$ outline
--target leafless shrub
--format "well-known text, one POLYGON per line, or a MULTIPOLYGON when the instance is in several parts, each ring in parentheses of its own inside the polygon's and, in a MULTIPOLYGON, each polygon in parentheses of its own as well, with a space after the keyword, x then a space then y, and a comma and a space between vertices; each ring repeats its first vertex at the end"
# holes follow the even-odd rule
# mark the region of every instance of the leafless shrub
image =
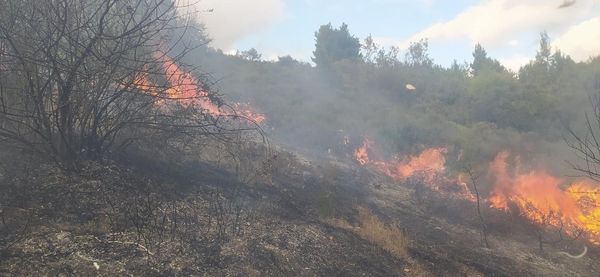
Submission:
POLYGON ((106 217, 110 241, 122 242, 143 250, 154 260, 159 261, 165 249, 188 250, 189 245, 200 242, 205 245, 219 245, 234 237, 243 235, 245 230, 251 227, 253 221, 254 213, 252 206, 240 190, 240 184, 225 184, 216 188, 199 187, 195 191, 189 191, 184 194, 168 183, 162 183, 150 178, 145 178, 131 173, 127 173, 122 169, 111 167, 105 167, 92 174, 102 178, 102 182, 92 182, 97 194, 94 200, 102 207, 91 220, 96 222, 106 217), (107 175, 116 175, 118 178, 112 178, 107 175))
POLYGON ((532 229, 537 242, 539 251, 544 251, 544 245, 550 245, 555 247, 561 244, 571 244, 579 239, 584 233, 583 229, 573 226, 567 222, 565 222, 557 211, 551 210, 546 212, 538 209, 529 203, 521 210, 519 212, 522 217, 532 216, 537 219, 532 224, 532 229))
MULTIPOLYGON (((596 181, 600 180, 600 98, 600 93, 589 97, 592 104, 593 113, 591 114, 585 113, 585 131, 578 131, 568 127, 569 136, 565 138, 567 144, 579 158, 579 161, 568 161, 575 170, 584 175, 596 181)), ((600 91, 600 80, 597 80, 597 87, 599 93, 600 91)))
POLYGON ((480 195, 478 183, 478 176, 475 175, 471 166, 467 166, 465 169, 468 175, 471 182, 476 199, 476 205, 477 215, 479 220, 480 226, 480 235, 482 244, 487 248, 491 247, 490 246, 488 240, 488 234, 487 225, 482 212, 481 202, 482 202, 480 195))
POLYGON ((0 44, 3 52, 0 58, 0 140, 13 142, 28 150, 50 158, 68 169, 77 168, 81 160, 101 157, 111 151, 119 151, 135 142, 146 140, 182 147, 190 143, 197 143, 208 137, 225 140, 241 128, 235 125, 228 125, 228 121, 242 117, 234 112, 226 113, 212 111, 224 103, 205 83, 191 85, 186 73, 173 72, 178 64, 187 71, 193 71, 181 61, 190 48, 181 42, 181 37, 188 29, 184 16, 177 12, 175 0, 93 0, 27 1, 2 0, 0 14, 0 44), (203 106, 208 100, 214 107, 203 106))
POLYGON ((239 193, 235 190, 226 195, 221 191, 216 191, 209 194, 208 227, 209 232, 213 228, 216 233, 216 237, 219 241, 223 241, 242 235, 245 227, 251 224, 254 214, 247 201, 237 194, 239 193))

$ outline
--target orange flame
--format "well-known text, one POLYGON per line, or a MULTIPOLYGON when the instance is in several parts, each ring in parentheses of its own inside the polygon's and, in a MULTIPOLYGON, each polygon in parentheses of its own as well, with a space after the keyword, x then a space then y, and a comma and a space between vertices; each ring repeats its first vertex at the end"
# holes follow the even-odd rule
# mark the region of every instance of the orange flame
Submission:
POLYGON ((134 78, 132 85, 136 88, 154 96, 158 96, 160 94, 159 93, 156 87, 152 85, 148 78, 148 74, 146 73, 138 73, 134 78))
POLYGON ((193 77, 191 73, 183 71, 173 60, 166 56, 162 56, 163 61, 164 60, 162 65, 168 80, 171 86, 166 92, 169 98, 173 100, 177 100, 180 104, 188 106, 196 104, 213 116, 217 116, 224 115, 219 106, 216 105, 210 100, 208 92, 204 91, 198 81, 193 77))
POLYGON ((405 181, 412 176, 420 176, 425 185, 431 189, 443 193, 450 193, 455 194, 462 198, 472 201, 475 200, 475 196, 471 193, 466 184, 460 179, 452 179, 445 176, 445 166, 447 149, 440 147, 427 149, 417 155, 410 156, 403 159, 394 159, 390 161, 385 161, 381 160, 375 161, 369 159, 368 151, 372 143, 369 139, 365 138, 362 146, 355 151, 355 157, 359 164, 364 166, 370 163, 374 165, 375 169, 381 173, 401 182, 405 181))
POLYGON ((444 155, 448 151, 444 148, 430 148, 425 150, 418 155, 410 156, 402 161, 398 160, 391 163, 379 163, 380 169, 388 175, 399 180, 404 180, 418 173, 424 175, 428 181, 433 181, 437 175, 444 173, 445 169, 445 159, 444 155))
POLYGON ((355 150, 355 157, 359 164, 364 165, 369 164, 368 149, 371 145, 371 141, 367 138, 365 138, 361 147, 355 150))
POLYGON ((250 104, 234 103, 233 107, 240 115, 249 119, 259 124, 263 123, 266 119, 266 116, 253 110, 250 104))
MULTIPOLYGON (((559 227, 563 227, 566 233, 574 236, 580 229, 587 235, 587 239, 592 243, 600 245, 600 184, 587 180, 580 180, 570 184, 544 170, 531 170, 527 172, 522 172, 518 155, 516 158, 515 167, 511 170, 508 165, 509 153, 505 151, 499 153, 489 165, 489 173, 495 180, 492 192, 487 200, 493 208, 506 211, 515 209, 528 219, 537 224, 559 227), (561 189, 561 185, 567 185, 565 190, 561 189)), ((376 170, 399 181, 405 181, 410 177, 418 174, 423 177, 424 184, 433 190, 442 193, 450 192, 466 200, 473 201, 477 199, 470 191, 461 173, 454 179, 445 176, 445 148, 429 148, 419 154, 402 159, 396 159, 389 161, 369 159, 369 149, 373 143, 366 138, 363 145, 355 151, 355 158, 363 167, 372 163, 376 170), (446 186, 452 184, 452 189, 446 186)))
POLYGON ((164 106, 166 100, 174 101, 185 106, 191 106, 196 105, 212 116, 241 116, 260 124, 266 120, 265 115, 256 112, 247 104, 234 103, 232 106, 235 111, 230 111, 223 108, 212 102, 207 91, 203 89, 201 82, 195 79, 192 74, 181 69, 172 59, 165 55, 162 55, 157 52, 155 58, 162 61, 162 65, 165 75, 170 86, 162 94, 158 87, 153 85, 148 77, 148 73, 139 73, 134 79, 133 86, 157 98, 156 104, 164 106))
POLYGON ((498 154, 490 166, 490 172, 495 178, 494 188, 488 200, 492 207, 507 211, 515 208, 528 219, 539 224, 547 224, 558 227, 563 226, 570 227, 568 231, 572 232, 576 229, 581 229, 588 234, 592 242, 600 242, 600 196, 598 187, 587 181, 580 181, 569 185, 567 190, 560 189, 561 184, 565 184, 564 180, 554 176, 543 170, 533 170, 522 174, 517 166, 513 172, 509 172, 507 160, 510 154, 506 151, 498 154))

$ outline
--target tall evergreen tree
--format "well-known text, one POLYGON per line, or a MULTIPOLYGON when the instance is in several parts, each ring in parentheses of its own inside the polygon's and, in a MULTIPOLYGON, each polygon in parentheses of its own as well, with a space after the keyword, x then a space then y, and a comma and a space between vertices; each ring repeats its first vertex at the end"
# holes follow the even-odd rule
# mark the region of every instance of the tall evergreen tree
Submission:
POLYGON ((486 50, 482 46, 481 44, 477 43, 474 50, 473 55, 473 61, 470 66, 471 68, 471 72, 473 76, 479 76, 483 70, 489 70, 499 72, 503 72, 507 70, 496 60, 488 57, 486 50))
POLYGON ((536 64, 547 69, 549 69, 552 63, 553 63, 552 60, 553 56, 552 55, 552 51, 549 40, 550 40, 549 36, 548 36, 547 32, 542 32, 540 35, 540 39, 539 48, 536 54, 535 61, 536 64))
POLYGON ((333 28, 330 22, 329 24, 321 26, 315 34, 316 42, 312 60, 319 68, 328 68, 335 62, 346 59, 349 60, 356 60, 361 59, 361 53, 360 55, 361 45, 359 39, 350 34, 347 23, 342 24, 340 28, 333 28))

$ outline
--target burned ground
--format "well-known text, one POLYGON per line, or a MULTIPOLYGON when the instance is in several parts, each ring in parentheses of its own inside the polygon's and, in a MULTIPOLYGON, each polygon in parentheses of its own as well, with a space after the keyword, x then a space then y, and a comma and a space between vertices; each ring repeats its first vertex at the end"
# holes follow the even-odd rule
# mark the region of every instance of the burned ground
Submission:
POLYGON ((272 171, 270 182, 244 183, 239 181, 227 170, 199 162, 174 169, 165 164, 156 163, 146 164, 137 159, 122 162, 89 163, 81 173, 66 175, 50 166, 36 170, 27 176, 2 180, 11 190, 13 202, 5 204, 2 213, 2 262, 0 269, 3 275, 51 275, 70 276, 93 275, 142 275, 146 276, 187 275, 257 276, 261 275, 342 276, 551 276, 555 275, 592 276, 600 271, 594 261, 599 251, 593 248, 586 257, 577 260, 556 254, 557 248, 549 244, 543 252, 538 251, 529 225, 519 225, 519 219, 494 210, 484 210, 490 223, 490 249, 481 246, 473 202, 445 198, 432 191, 425 191, 416 198, 414 185, 400 184, 358 166, 321 159, 317 161, 282 153, 287 160, 272 171), (387 226, 396 226, 409 241, 405 255, 395 255, 375 240, 364 236, 357 211, 360 206, 367 209, 387 226), (332 220, 341 220, 346 225, 332 224, 332 220))

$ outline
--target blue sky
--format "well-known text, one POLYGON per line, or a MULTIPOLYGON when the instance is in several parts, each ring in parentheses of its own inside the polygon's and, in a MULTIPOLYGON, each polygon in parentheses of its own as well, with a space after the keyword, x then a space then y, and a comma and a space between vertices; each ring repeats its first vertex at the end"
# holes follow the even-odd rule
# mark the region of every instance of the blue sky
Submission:
POLYGON ((405 48, 408 43, 423 38, 430 39, 430 54, 438 64, 448 65, 456 58, 459 62, 470 61, 473 47, 476 42, 481 42, 491 55, 499 59, 509 67, 516 68, 534 56, 540 31, 548 31, 553 41, 553 45, 572 55, 577 61, 600 54, 600 5, 597 0, 580 0, 565 8, 558 8, 565 0, 486 0, 482 1, 466 0, 445 1, 435 0, 332 0, 328 1, 306 0, 202 0, 201 8, 214 8, 215 12, 201 15, 201 20, 205 22, 209 35, 215 39, 213 46, 226 50, 257 48, 265 59, 274 59, 278 56, 289 54, 298 59, 309 61, 314 47, 314 33, 321 25, 331 22, 335 27, 344 22, 348 24, 352 33, 362 39, 371 34, 380 45, 405 48))

